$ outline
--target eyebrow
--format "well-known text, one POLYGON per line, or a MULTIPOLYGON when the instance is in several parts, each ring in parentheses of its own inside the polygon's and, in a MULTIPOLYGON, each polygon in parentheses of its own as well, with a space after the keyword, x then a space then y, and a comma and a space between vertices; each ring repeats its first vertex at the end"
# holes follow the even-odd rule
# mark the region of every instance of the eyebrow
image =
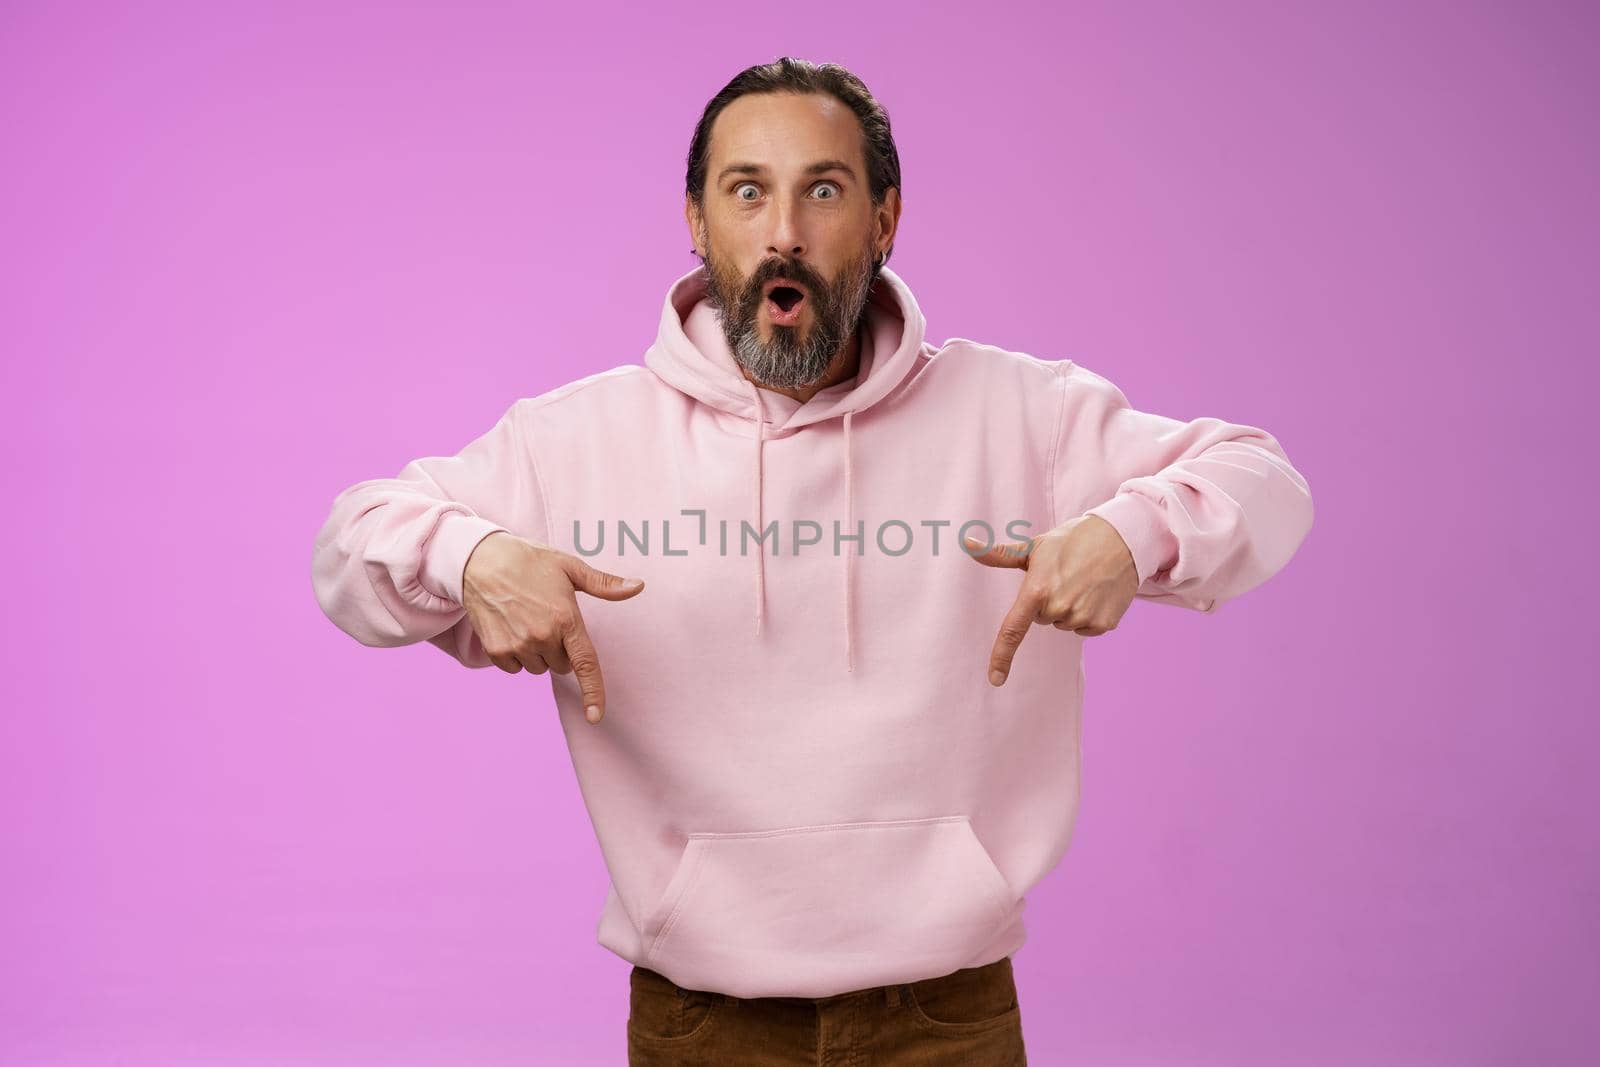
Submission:
MULTIPOLYGON (((828 159, 811 164, 802 173, 809 176, 834 171, 841 171, 854 181, 858 179, 855 172, 846 162, 836 159, 828 159)), ((760 175, 766 173, 766 168, 758 164, 750 163, 734 163, 724 168, 717 177, 718 185, 731 174, 760 175)))

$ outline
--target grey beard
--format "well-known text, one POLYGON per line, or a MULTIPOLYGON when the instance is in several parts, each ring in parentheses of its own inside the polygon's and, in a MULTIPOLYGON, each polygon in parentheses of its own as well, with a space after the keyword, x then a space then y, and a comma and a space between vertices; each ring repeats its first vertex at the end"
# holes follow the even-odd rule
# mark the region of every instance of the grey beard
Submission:
POLYGON ((829 324, 815 323, 803 343, 796 343, 797 332, 793 329, 775 328, 771 342, 763 342, 759 334, 759 327, 731 330, 723 318, 724 333, 735 361, 758 382, 769 387, 804 388, 823 378, 845 340, 829 330, 829 324))
POLYGON ((699 257, 711 280, 707 293, 711 306, 716 310, 724 338, 736 363, 759 384, 771 388, 805 388, 821 380, 849 337, 861 329, 873 285, 880 273, 868 250, 863 262, 867 265, 858 283, 842 295, 832 288, 812 295, 819 300, 810 331, 801 342, 799 328, 773 326, 772 341, 761 341, 758 302, 746 314, 744 294, 737 289, 732 293, 720 293, 707 257, 699 257))
POLYGON ((866 306, 878 272, 872 269, 865 276, 861 285, 847 297, 846 307, 850 313, 842 325, 830 315, 816 318, 804 342, 800 342, 798 328, 775 327, 771 342, 762 342, 758 323, 753 318, 746 323, 733 323, 726 308, 717 308, 725 338, 735 361, 761 385, 779 388, 805 388, 822 379, 850 335, 859 329, 866 316, 866 306))

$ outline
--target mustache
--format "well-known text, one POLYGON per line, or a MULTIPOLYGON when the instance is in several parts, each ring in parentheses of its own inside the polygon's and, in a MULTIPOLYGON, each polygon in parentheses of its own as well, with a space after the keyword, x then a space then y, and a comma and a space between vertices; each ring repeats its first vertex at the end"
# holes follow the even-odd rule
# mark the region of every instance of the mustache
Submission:
POLYGON ((816 297, 826 292, 826 283, 809 267, 800 261, 775 256, 762 261, 752 273, 747 284, 747 294, 754 294, 753 299, 758 301, 763 285, 775 279, 782 278, 802 284, 816 297))

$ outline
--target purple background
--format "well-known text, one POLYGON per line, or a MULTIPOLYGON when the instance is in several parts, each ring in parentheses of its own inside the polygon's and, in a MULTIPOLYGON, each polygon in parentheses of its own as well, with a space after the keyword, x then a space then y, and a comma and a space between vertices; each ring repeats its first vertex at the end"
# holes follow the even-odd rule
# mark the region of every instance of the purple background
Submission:
POLYGON ((1597 19, 1580 4, 900 5, 408 5, 7 5, 0 16, 6 612, 0 754, 0 1063, 25 1065, 622 1063, 628 966, 594 942, 607 882, 543 677, 467 671, 434 647, 364 650, 320 615, 308 579, 311 540, 341 487, 465 445, 519 397, 643 356, 669 281, 695 264, 681 217, 683 160, 699 109, 741 67, 787 53, 851 66, 889 107, 903 156, 906 207, 893 265, 919 297, 936 344, 956 335, 1085 364, 1119 382, 1136 406, 1184 418, 1213 414, 1273 431, 1314 488, 1316 526, 1285 572, 1211 617, 1137 603, 1120 629, 1089 643, 1083 810, 1068 859, 1029 896, 1030 941, 1015 958, 1031 1062, 1106 1065, 1575 1064, 1594 1061, 1600 964, 1592 545, 1597 245, 1597 19))

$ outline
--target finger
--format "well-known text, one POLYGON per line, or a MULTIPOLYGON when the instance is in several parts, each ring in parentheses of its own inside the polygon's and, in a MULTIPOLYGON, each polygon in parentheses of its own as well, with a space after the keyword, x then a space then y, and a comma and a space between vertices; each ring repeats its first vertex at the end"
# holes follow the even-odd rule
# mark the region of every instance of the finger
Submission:
POLYGON ((489 658, 494 665, 503 671, 514 674, 519 672, 523 669, 523 665, 515 655, 490 655, 489 658))
POLYGON ((1107 626, 1092 623, 1087 620, 1083 612, 1069 613, 1066 617, 1053 622, 1053 626, 1058 629, 1075 633, 1085 637, 1100 636, 1115 629, 1115 625, 1107 626))
POLYGON ((989 668, 989 680, 993 686, 1002 686, 1010 670, 1014 655, 1039 614, 1040 603, 1036 596, 1026 589, 1021 590, 1002 623, 992 650, 989 668))
POLYGON ((1056 629, 1075 633, 1081 636, 1098 636, 1108 631, 1102 629, 1098 629, 1080 624, 1066 621, 1061 621, 1053 624, 1056 629))
POLYGON ((627 578, 595 568, 574 557, 565 557, 564 562, 567 573, 575 588, 594 596, 613 601, 626 599, 635 595, 644 588, 644 580, 637 578, 627 578))
POLYGON ((570 674, 572 669, 562 637, 558 636, 553 643, 549 643, 542 646, 540 651, 550 670, 558 674, 570 674))
POLYGON ((1027 559, 1032 547, 1032 541, 1008 542, 997 543, 985 549, 983 541, 969 535, 962 539, 964 548, 973 559, 988 566, 1010 568, 1026 568, 1027 559))
POLYGON ((522 665, 530 674, 544 674, 550 669, 543 656, 529 653, 520 657, 522 665))
POLYGON ((603 679, 597 654, 580 614, 565 639, 566 652, 580 687, 586 718, 591 724, 599 723, 603 717, 605 708, 603 679))

